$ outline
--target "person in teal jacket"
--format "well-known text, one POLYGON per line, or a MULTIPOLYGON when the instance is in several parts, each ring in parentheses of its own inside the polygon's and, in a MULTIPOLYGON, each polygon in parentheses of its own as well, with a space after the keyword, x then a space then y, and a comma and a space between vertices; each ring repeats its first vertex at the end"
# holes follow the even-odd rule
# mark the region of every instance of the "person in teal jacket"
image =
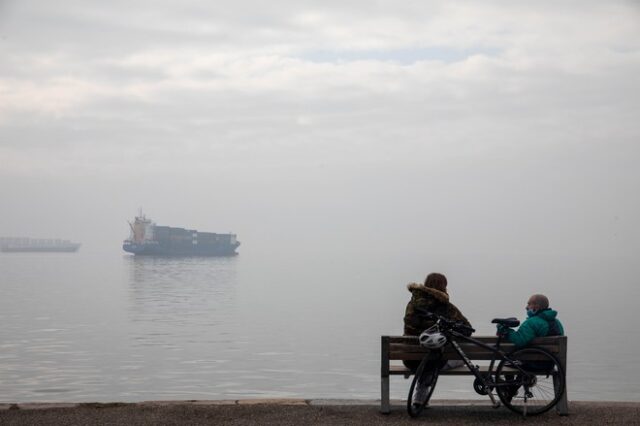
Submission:
POLYGON ((506 336, 508 341, 514 343, 516 347, 521 347, 525 346, 537 337, 541 337, 557 335, 564 335, 564 330, 562 324, 557 318, 557 311, 549 308, 549 301, 547 297, 541 294, 535 294, 530 297, 527 303, 526 309, 528 318, 521 324, 517 331, 502 325, 498 325, 498 333, 506 336))

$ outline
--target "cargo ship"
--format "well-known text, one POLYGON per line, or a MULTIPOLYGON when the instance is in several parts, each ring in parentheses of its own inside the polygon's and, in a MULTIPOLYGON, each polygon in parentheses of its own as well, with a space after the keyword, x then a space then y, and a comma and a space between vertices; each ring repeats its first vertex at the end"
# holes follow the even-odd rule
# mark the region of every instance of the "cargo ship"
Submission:
POLYGON ((43 239, 21 238, 4 237, 0 239, 0 251, 5 252, 76 252, 80 248, 81 244, 72 242, 68 240, 56 239, 43 239))
POLYGON ((241 244, 237 240, 235 234, 222 234, 206 232, 182 228, 163 226, 159 226, 140 212, 133 222, 129 222, 130 230, 130 237, 123 242, 123 250, 136 255, 181 256, 233 256, 237 254, 236 249, 241 244))

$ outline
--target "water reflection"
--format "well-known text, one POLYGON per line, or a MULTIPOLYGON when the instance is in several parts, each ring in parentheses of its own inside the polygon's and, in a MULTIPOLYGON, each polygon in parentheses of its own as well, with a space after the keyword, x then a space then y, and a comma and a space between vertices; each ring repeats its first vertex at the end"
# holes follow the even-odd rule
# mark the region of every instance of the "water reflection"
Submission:
POLYGON ((130 398, 137 399, 146 394, 160 395, 164 392, 172 397, 199 398, 211 398, 220 397, 220 390, 212 386, 224 372, 224 366, 234 359, 234 337, 238 323, 237 300, 237 257, 185 257, 181 258, 124 256, 123 260, 127 273, 129 302, 126 310, 127 314, 129 358, 120 364, 119 374, 130 380, 126 389, 130 398))
POLYGON ((225 312, 231 314, 235 306, 236 284, 236 257, 217 258, 213 257, 186 257, 182 258, 160 257, 125 256, 124 260, 128 267, 129 275, 129 290, 131 303, 129 311, 132 321, 172 323, 176 325, 211 325, 225 320, 225 312))

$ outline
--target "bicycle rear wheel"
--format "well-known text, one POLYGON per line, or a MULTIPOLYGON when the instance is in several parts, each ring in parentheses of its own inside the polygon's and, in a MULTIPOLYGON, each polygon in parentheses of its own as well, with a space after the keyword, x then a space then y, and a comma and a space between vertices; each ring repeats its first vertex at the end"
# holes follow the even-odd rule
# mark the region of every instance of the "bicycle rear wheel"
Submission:
POLYGON ((565 376, 562 366, 555 356, 545 350, 538 348, 527 348, 514 351, 508 355, 511 360, 503 359, 496 369, 496 390, 500 399, 505 406, 516 413, 524 415, 536 415, 544 413, 556 405, 563 394, 565 386, 565 376), (517 369, 516 365, 523 369, 524 373, 517 369))
POLYGON ((435 387, 438 378, 439 370, 438 368, 428 368, 432 367, 433 361, 429 361, 426 356, 418 366, 411 384, 407 400, 407 408, 408 414, 412 417, 418 417, 424 409, 430 399, 435 387))

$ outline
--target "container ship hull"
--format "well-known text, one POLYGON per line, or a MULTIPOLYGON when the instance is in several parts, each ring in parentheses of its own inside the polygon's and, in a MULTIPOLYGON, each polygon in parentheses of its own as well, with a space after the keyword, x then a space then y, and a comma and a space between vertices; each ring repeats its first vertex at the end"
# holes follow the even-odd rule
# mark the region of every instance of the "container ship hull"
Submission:
POLYGON ((79 244, 74 246, 64 247, 15 247, 11 246, 1 247, 0 251, 5 252, 66 252, 77 252, 79 248, 79 244))
POLYGON ((139 244, 126 242, 122 244, 124 251, 138 255, 165 256, 233 256, 237 255, 235 247, 217 246, 180 247, 170 246, 172 245, 150 244, 139 244))
POLYGON ((123 242, 123 250, 136 255, 167 256, 235 256, 237 247, 241 244, 236 239, 236 234, 219 234, 166 226, 158 226, 141 214, 140 216, 136 217, 134 223, 130 223, 131 231, 130 238, 123 242))

